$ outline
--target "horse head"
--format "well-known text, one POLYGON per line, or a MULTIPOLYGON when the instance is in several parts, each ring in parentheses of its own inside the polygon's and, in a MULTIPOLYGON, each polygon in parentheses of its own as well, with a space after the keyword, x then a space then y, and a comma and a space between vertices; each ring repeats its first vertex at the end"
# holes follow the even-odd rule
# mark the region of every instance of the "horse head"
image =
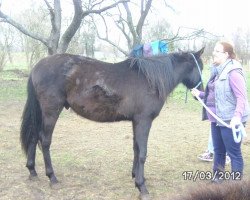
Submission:
POLYGON ((186 71, 188 72, 183 75, 183 80, 182 82, 187 88, 192 89, 192 88, 203 89, 202 81, 202 77, 203 63, 201 57, 202 53, 203 54, 205 46, 203 48, 196 52, 186 52, 185 55, 186 53, 185 67, 185 68, 189 69, 186 71))

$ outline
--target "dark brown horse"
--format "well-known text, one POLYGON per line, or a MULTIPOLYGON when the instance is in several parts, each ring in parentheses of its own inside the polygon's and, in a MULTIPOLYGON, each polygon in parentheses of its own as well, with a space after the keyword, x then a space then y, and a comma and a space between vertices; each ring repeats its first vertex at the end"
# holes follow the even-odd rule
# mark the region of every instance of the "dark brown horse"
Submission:
POLYGON ((23 117, 20 137, 23 149, 27 156, 27 167, 29 170, 31 178, 37 176, 35 165, 36 146, 40 141, 45 164, 46 174, 49 178, 52 185, 58 182, 53 170, 50 153, 50 148, 53 131, 58 118, 63 108, 70 108, 80 115, 88 119, 100 122, 112 122, 124 120, 132 121, 134 137, 133 143, 134 157, 132 175, 135 179, 135 183, 142 196, 148 194, 145 184, 144 173, 144 164, 146 160, 148 135, 152 122, 158 115, 167 97, 179 83, 183 83, 188 88, 194 88, 201 80, 200 70, 202 70, 203 65, 200 57, 203 52, 204 48, 197 52, 184 52, 174 53, 146 58, 129 58, 125 61, 113 64, 75 55, 65 54, 54 55, 43 59, 37 63, 30 75, 28 82, 28 98, 23 113, 23 117))

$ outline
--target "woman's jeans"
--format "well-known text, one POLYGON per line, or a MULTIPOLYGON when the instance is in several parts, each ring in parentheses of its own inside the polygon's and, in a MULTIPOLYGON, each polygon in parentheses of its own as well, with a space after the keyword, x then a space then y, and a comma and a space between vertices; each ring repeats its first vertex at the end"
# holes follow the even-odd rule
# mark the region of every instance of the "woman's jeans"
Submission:
POLYGON ((226 153, 227 152, 231 160, 231 171, 234 173, 240 173, 242 177, 243 168, 243 164, 244 166, 241 150, 241 141, 240 143, 236 143, 233 138, 232 129, 225 127, 221 126, 217 126, 215 122, 212 122, 211 125, 212 138, 214 147, 214 164, 213 169, 214 173, 217 172, 224 172, 225 167, 225 163, 226 153))

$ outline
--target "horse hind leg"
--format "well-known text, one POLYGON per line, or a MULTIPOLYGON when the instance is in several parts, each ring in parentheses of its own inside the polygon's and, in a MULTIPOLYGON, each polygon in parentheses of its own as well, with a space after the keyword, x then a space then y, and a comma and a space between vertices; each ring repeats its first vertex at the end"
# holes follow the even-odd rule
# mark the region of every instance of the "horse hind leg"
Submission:
POLYGON ((35 164, 36 148, 38 140, 39 131, 41 130, 41 124, 42 116, 39 102, 36 96, 36 94, 31 77, 30 76, 28 82, 27 86, 28 90, 28 95, 25 106, 23 111, 22 118, 20 133, 20 140, 22 148, 24 152, 27 156, 27 161, 26 166, 28 169, 30 173, 30 179, 32 179, 37 176, 37 174, 35 168, 35 164))
POLYGON ((43 156, 45 165, 46 175, 47 176, 49 177, 51 185, 52 185, 59 182, 58 181, 56 177, 53 169, 52 164, 50 153, 50 147, 52 139, 52 135, 58 116, 46 116, 44 120, 44 127, 41 133, 41 143, 43 156))
POLYGON ((35 163, 36 151, 36 147, 38 142, 38 138, 35 134, 32 138, 28 148, 27 157, 27 162, 26 166, 28 169, 30 173, 29 178, 31 180, 36 180, 37 178, 37 173, 35 169, 35 163))
POLYGON ((60 102, 52 101, 50 101, 54 103, 50 106, 47 102, 44 107, 42 105, 43 118, 43 122, 42 129, 39 135, 39 139, 41 142, 42 152, 44 160, 45 166, 46 176, 48 176, 49 177, 51 186, 59 182, 58 181, 53 170, 52 163, 50 153, 50 149, 52 138, 53 131, 58 118, 63 108, 64 103, 60 102))

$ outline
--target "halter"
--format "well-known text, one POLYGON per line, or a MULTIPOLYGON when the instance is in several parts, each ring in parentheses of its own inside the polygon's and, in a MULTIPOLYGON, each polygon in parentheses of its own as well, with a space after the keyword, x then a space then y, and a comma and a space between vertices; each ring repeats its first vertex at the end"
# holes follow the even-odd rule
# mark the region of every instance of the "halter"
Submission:
MULTIPOLYGON (((238 143, 242 140, 243 137, 246 137, 246 132, 243 124, 238 124, 240 125, 236 127, 232 127, 230 126, 221 119, 208 108, 200 98, 199 96, 195 96, 197 99, 202 105, 206 110, 209 113, 216 119, 219 123, 228 128, 231 128, 232 130, 233 137, 235 142, 238 143)), ((193 57, 195 61, 197 67, 200 74, 201 80, 194 88, 197 88, 201 83, 202 85, 202 75, 199 64, 198 63, 195 57, 192 53, 190 53, 193 57)), ((186 96, 187 98, 187 94, 186 92, 186 96)))
MULTIPOLYGON (((199 72, 201 80, 200 78, 200 82, 193 88, 197 88, 203 83, 202 79, 202 75, 200 67, 197 61, 197 60, 193 54, 194 53, 190 53, 194 59, 195 62, 199 72)), ((187 97, 188 89, 187 87, 185 98, 185 103, 187 103, 187 97)))
POLYGON ((194 88, 198 88, 203 82, 202 79, 202 75, 200 67, 197 61, 197 60, 193 54, 194 53, 190 53, 194 59, 195 62, 199 72, 201 80, 194 88))

